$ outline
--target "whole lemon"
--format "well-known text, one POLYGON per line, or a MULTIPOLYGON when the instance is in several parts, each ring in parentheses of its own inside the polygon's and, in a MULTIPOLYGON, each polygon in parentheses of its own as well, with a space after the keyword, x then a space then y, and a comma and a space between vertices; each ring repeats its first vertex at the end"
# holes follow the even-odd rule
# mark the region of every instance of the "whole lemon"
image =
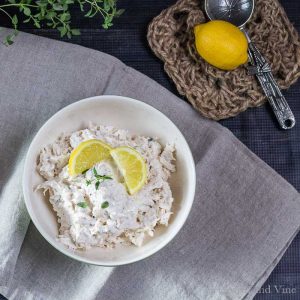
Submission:
POLYGON ((197 25, 194 28, 196 50, 202 58, 212 65, 220 69, 227 70, 232 70, 247 62, 248 58, 247 52, 248 44, 247 40, 243 32, 237 27, 228 22, 219 20, 214 20, 206 23, 197 25))

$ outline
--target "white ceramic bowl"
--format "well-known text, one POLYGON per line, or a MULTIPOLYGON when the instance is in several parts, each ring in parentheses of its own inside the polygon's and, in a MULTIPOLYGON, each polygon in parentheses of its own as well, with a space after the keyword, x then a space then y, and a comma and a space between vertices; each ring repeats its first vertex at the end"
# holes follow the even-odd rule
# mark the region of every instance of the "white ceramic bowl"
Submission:
POLYGON ((138 261, 152 255, 171 241, 181 228, 186 220, 193 202, 195 190, 195 166, 190 149, 185 139, 177 127, 164 115, 159 111, 141 101, 119 96, 98 96, 79 101, 64 108, 51 117, 41 128, 34 138, 29 148, 26 158, 23 177, 23 191, 27 209, 35 226, 46 240, 58 250, 68 256, 83 262, 105 266, 114 266, 126 264, 138 261), (35 187, 43 181, 36 170, 37 157, 42 147, 52 142, 62 133, 69 133, 86 127, 90 121, 98 124, 111 125, 121 129, 127 129, 133 133, 149 136, 158 137, 162 144, 169 142, 175 142, 177 160, 176 165, 177 171, 171 175, 170 183, 174 198, 173 213, 168 227, 162 226, 157 227, 153 238, 147 238, 142 247, 128 246, 118 246, 114 249, 95 248, 84 251, 72 251, 55 239, 59 230, 56 217, 48 201, 41 192, 34 192, 35 187))

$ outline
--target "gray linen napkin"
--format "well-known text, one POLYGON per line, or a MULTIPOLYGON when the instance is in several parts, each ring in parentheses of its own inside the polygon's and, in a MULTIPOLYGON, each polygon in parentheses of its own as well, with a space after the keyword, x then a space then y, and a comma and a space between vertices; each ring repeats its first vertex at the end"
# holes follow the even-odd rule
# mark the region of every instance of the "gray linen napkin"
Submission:
MULTIPOLYGON (((126 66, 117 59, 102 53, 77 46, 21 33, 12 47, 0 46, 0 133, 1 141, 0 252, 0 293, 11 299, 182 299, 252 299, 285 251, 299 228, 300 203, 298 192, 288 183, 235 138, 232 133, 215 122, 204 119, 187 104, 144 75, 126 66), (185 136, 192 150, 196 162, 197 186, 195 201, 186 224, 173 241, 160 252, 145 260, 131 265, 114 268, 99 267, 80 263, 62 255, 45 241, 31 223, 27 229, 29 218, 25 210, 21 194, 22 159, 32 137, 43 123, 62 107, 80 99, 100 94, 112 94, 128 96, 145 101, 163 112, 178 126, 185 136)), ((0 32, 0 40, 8 32, 0 32)))

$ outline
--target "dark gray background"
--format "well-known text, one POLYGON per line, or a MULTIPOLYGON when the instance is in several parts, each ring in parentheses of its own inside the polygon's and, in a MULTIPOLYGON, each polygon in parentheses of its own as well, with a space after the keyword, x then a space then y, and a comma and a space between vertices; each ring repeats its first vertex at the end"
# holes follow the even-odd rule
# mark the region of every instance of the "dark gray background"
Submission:
MULTIPOLYGON (((162 64, 151 52, 147 44, 146 38, 147 24, 165 8, 173 4, 175 0, 152 1, 148 0, 119 0, 119 7, 127 9, 125 13, 117 20, 112 28, 107 31, 101 28, 101 20, 84 18, 79 9, 74 8, 72 12, 73 18, 73 27, 81 29, 82 35, 65 41, 81 45, 108 53, 117 57, 130 66, 146 74, 174 93, 178 94, 173 84, 164 72, 162 64)), ((298 121, 294 129, 290 131, 283 131, 279 129, 267 105, 259 108, 250 109, 236 117, 220 122, 229 129, 254 152, 291 183, 300 191, 300 81, 284 93, 298 121)), ((254 300, 282 299, 300 299, 300 235, 298 235, 261 290, 254 300), (280 293, 276 292, 281 288, 285 288, 280 293), (296 293, 292 293, 292 288, 296 288, 296 293)), ((300 33, 300 0, 280 0, 291 20, 300 33)), ((59 40, 59 35, 56 30, 46 29, 37 29, 29 24, 23 25, 19 28, 24 31, 59 40)), ((10 26, 8 21, 3 14, 0 14, 0 26, 10 26)), ((3 299, 0 294, 0 300, 3 299)))

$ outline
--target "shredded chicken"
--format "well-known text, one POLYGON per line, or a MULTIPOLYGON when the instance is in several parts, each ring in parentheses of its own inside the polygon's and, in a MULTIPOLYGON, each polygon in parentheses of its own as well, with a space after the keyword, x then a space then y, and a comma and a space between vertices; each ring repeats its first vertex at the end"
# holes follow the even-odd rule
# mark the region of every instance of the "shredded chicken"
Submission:
POLYGON ((41 150, 38 161, 37 169, 45 181, 36 188, 41 189, 45 192, 49 191, 49 199, 57 216, 60 225, 58 239, 72 249, 86 249, 94 246, 103 247, 113 247, 118 243, 141 246, 146 236, 152 237, 156 226, 160 224, 167 226, 170 217, 173 200, 172 193, 168 182, 171 172, 175 172, 175 146, 168 144, 163 148, 157 139, 134 135, 125 130, 117 129, 111 126, 98 126, 91 124, 89 128, 75 132, 70 135, 61 136, 54 142, 41 150), (124 146, 129 146, 134 148, 142 155, 146 162, 148 173, 147 182, 141 190, 133 196, 128 194, 116 166, 110 161, 100 162, 85 173, 72 178, 68 173, 68 162, 71 151, 84 141, 91 139, 99 139, 109 144, 113 147, 124 146), (105 177, 97 187, 95 173, 105 177))

